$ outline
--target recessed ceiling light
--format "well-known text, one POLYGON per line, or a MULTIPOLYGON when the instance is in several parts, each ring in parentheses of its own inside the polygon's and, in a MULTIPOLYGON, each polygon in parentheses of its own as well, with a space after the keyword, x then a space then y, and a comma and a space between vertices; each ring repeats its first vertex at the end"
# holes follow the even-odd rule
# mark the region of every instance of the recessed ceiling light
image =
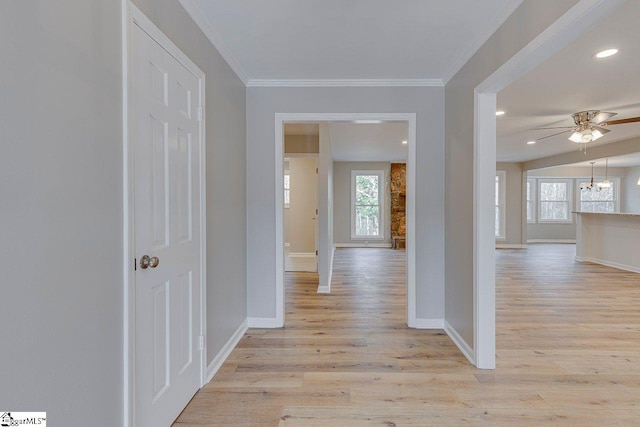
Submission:
POLYGON ((527 144, 530 145, 536 144, 536 141, 534 140, 530 140, 532 141, 527 141, 527 144))
POLYGON ((405 145, 409 142, 407 140, 403 140, 402 143, 404 145, 405 145))
POLYGON ((618 49, 612 48, 614 49, 609 49, 598 52, 595 56, 595 57, 600 59, 609 57, 618 53, 618 49))
POLYGON ((505 111, 496 111, 496 116, 501 116, 505 114, 505 111))

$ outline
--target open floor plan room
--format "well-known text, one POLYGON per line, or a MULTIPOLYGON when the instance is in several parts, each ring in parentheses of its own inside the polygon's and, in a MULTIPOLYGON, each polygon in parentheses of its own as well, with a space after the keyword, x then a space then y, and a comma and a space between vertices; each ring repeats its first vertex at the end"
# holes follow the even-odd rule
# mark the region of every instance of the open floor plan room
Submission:
POLYGON ((174 425, 347 426, 398 425, 568 425, 593 426, 634 425, 640 417, 640 309, 640 275, 593 264, 575 263, 575 245, 532 245, 526 250, 500 250, 497 254, 497 365, 495 371, 478 370, 470 364, 444 332, 407 329, 405 322, 404 252, 387 249, 337 249, 331 295, 316 294, 317 275, 312 273, 287 273, 287 308, 285 328, 275 330, 255 329, 246 334, 211 382, 198 392, 174 425))

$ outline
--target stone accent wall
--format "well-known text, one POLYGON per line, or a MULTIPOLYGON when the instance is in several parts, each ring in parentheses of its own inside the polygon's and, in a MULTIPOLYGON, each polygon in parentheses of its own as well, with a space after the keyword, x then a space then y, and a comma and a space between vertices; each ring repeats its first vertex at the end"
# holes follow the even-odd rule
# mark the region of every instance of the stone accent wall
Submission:
MULTIPOLYGON (((406 236, 406 164, 402 163, 392 163, 390 171, 390 182, 391 204, 390 214, 391 220, 391 236, 406 236)), ((404 248, 406 243, 398 241, 397 248, 404 248)))

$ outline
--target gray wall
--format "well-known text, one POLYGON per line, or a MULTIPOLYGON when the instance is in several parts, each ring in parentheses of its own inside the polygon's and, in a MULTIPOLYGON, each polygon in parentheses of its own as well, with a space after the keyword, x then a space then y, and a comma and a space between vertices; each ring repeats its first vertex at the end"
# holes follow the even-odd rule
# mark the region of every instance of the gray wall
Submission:
MULTIPOLYGON (((51 425, 84 425, 88 419, 96 426, 121 425, 123 408, 122 349, 123 334, 122 237, 122 122, 121 5, 119 1, 12 1, 0 1, 0 54, 12 60, 3 62, 0 107, 3 141, 0 145, 0 224, 0 285, 3 307, 0 340, 12 349, 2 354, 0 400, 6 409, 47 411, 51 425)), ((175 0, 136 0, 136 4, 207 74, 207 113, 208 285, 209 361, 244 319, 246 314, 245 263, 245 113, 245 88, 175 0)))
POLYGON ((122 110, 120 1, 32 1, 8 0, 0 2, 0 53, 2 57, 0 95, 0 297, 2 304, 0 340, 4 345, 0 365, 0 400, 3 410, 24 411, 46 411, 50 425, 81 425, 114 426, 122 424, 122 293, 122 110))
POLYGON ((275 317, 275 203, 275 168, 274 117, 276 112, 296 113, 383 112, 417 113, 416 258, 417 318, 443 318, 444 240, 444 194, 442 180, 444 169, 443 122, 444 89, 439 87, 405 88, 268 88, 249 87, 247 91, 247 106, 248 230, 248 317, 275 317))
POLYGON ((627 168, 625 183, 625 193, 624 204, 622 208, 622 212, 627 212, 640 213, 640 186, 638 184, 640 177, 640 165, 635 167, 627 168))
POLYGON ((134 2, 151 21, 157 26, 206 74, 207 214, 207 362, 208 364, 246 318, 246 149, 245 143, 246 121, 246 88, 181 6, 176 0, 134 0, 134 2))
POLYGON ((445 115, 446 119, 445 142, 445 171, 446 267, 445 319, 473 349, 473 224, 474 116, 474 88, 525 46, 578 1, 576 0, 539 1, 525 0, 522 4, 447 84, 445 90, 445 115))
POLYGON ((333 243, 351 243, 364 244, 362 239, 351 240, 351 172, 354 170, 384 170, 384 240, 374 240, 369 243, 391 243, 390 232, 391 217, 390 212, 390 162, 334 162, 334 226, 333 243))
POLYGON ((497 244, 518 245, 526 244, 525 224, 523 222, 523 216, 526 222, 525 208, 523 201, 523 190, 526 191, 524 185, 526 178, 522 167, 522 163, 504 162, 500 162, 496 164, 496 171, 506 171, 506 189, 505 193, 506 205, 506 215, 505 240, 496 241, 497 244))

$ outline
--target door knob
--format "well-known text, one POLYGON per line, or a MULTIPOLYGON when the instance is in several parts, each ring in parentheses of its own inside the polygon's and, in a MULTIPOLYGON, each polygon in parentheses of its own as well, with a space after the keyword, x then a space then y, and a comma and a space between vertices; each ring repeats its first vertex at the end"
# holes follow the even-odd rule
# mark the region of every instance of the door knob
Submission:
POLYGON ((150 257, 147 255, 145 255, 141 257, 140 261, 140 265, 141 269, 154 268, 156 268, 159 264, 159 258, 154 256, 155 257, 150 257))

